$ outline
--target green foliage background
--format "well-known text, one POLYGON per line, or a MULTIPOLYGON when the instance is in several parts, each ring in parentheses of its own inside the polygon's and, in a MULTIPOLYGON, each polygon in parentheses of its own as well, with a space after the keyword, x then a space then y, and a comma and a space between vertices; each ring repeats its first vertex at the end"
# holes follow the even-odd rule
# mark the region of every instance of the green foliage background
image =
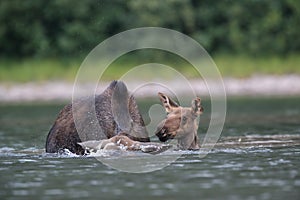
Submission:
MULTIPOLYGON (((198 41, 213 57, 222 74, 226 76, 244 77, 259 73, 264 74, 284 74, 295 73, 300 74, 300 0, 168 0, 164 1, 158 0, 58 0, 0 0, 0 82, 19 82, 51 80, 73 80, 80 64, 86 55, 97 45, 107 38, 113 35, 129 29, 148 26, 153 26, 173 29, 188 35, 198 41)), ((194 73, 189 64, 173 55, 153 50, 144 50, 140 52, 134 52, 118 60, 106 75, 107 80, 116 79, 121 72, 126 72, 130 67, 154 60, 160 63, 170 65, 189 77, 193 77, 194 73)))
POLYGON ((254 55, 269 54, 285 55, 292 52, 299 52, 300 48, 300 1, 294 0, 249 0, 245 1, 231 0, 212 1, 208 0, 171 0, 167 1, 153 0, 149 1, 135 0, 120 1, 102 0, 88 0, 82 1, 64 0, 0 0, 0 57, 7 57, 72 57, 76 55, 86 55, 93 47, 112 35, 131 28, 147 26, 155 26, 175 29, 192 37, 198 41, 211 53, 241 53, 254 55))

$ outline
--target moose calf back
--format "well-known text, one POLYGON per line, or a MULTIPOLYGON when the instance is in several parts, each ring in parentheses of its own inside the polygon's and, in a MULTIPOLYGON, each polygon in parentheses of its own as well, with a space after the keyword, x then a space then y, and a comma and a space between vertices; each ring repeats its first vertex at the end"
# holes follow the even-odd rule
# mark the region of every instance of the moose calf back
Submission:
POLYGON ((95 97, 95 101, 93 101, 89 98, 84 98, 75 102, 74 105, 70 104, 66 105, 60 112, 48 134, 46 141, 46 152, 51 153, 57 152, 61 149, 67 149, 76 154, 84 154, 84 149, 77 143, 88 140, 97 140, 110 138, 122 132, 132 139, 137 141, 146 142, 150 141, 144 122, 138 108, 135 98, 132 96, 128 96, 128 92, 124 83, 120 81, 113 81, 103 93, 95 97), (115 105, 128 105, 123 108, 116 108, 118 109, 122 109, 122 112, 128 113, 128 123, 127 127, 122 126, 121 119, 117 120, 113 112, 114 107, 112 105, 113 100, 115 93, 121 97, 116 100, 115 105), (91 124, 92 124, 89 117, 87 117, 88 112, 91 107, 91 103, 95 103, 95 107, 97 122, 100 126, 101 130, 94 130, 91 124), (75 125, 72 106, 75 106, 76 110, 76 122, 76 126, 75 125), (80 135, 78 134, 77 127, 80 127, 80 135), (123 94, 128 97, 122 99, 123 94), (125 133, 122 129, 126 129, 125 133))

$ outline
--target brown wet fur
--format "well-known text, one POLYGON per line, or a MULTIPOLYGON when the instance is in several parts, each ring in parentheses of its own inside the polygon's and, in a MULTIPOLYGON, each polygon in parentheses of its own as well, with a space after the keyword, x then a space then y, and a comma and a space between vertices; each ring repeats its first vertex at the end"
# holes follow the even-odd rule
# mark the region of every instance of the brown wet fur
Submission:
POLYGON ((178 148, 180 149, 187 150, 185 149, 194 150, 199 149, 199 141, 197 133, 198 127, 197 117, 202 114, 203 108, 201 105, 201 99, 198 97, 192 101, 191 107, 182 107, 180 106, 170 98, 166 95, 162 93, 158 93, 160 99, 165 109, 167 114, 166 118, 159 124, 155 133, 162 142, 165 142, 170 139, 178 139, 178 148))
MULTIPOLYGON (((113 92, 117 84, 125 84, 119 81, 113 81, 103 93, 95 97, 95 104, 96 114, 98 122, 104 133, 105 134, 94 133, 91 135, 83 135, 85 134, 79 136, 74 122, 72 110, 72 104, 66 105, 60 112, 48 134, 46 141, 46 152, 51 153, 55 153, 62 149, 67 149, 74 153, 82 155, 84 153, 84 149, 77 143, 84 141, 91 140, 95 140, 108 139, 119 134, 122 130, 118 126, 116 122, 112 113, 112 105, 111 101, 113 92)), ((132 137, 130 133, 126 133, 127 135, 132 141, 149 142, 150 140, 147 133, 144 122, 140 113, 136 102, 134 97, 130 95, 128 102, 128 108, 130 116, 134 125, 135 133, 132 137)), ((80 119, 82 114, 82 119, 87 119, 79 122, 83 123, 81 127, 89 128, 89 125, 91 122, 87 120, 89 119, 84 117, 86 114, 90 105, 90 100, 87 98, 74 103, 79 104, 79 110, 76 112, 80 119)), ((125 89, 127 87, 124 85, 125 89)))

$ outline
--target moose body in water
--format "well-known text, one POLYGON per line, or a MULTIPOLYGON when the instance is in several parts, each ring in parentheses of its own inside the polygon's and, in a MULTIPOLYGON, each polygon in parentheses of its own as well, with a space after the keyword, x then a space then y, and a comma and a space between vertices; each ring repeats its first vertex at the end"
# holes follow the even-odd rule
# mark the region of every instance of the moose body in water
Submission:
MULTIPOLYGON (((120 81, 113 81, 104 92, 99 95, 95 96, 94 102, 89 98, 78 100, 64 107, 59 114, 54 124, 50 130, 46 140, 46 152, 51 153, 56 153, 63 149, 67 149, 72 152, 78 154, 83 155, 86 150, 109 149, 117 149, 124 146, 126 150, 138 150, 149 153, 158 153, 167 149, 171 146, 159 143, 151 143, 148 133, 134 97, 129 95, 126 87, 124 83, 120 81), (86 131, 77 131, 78 126, 87 130, 91 123, 90 119, 86 116, 91 106, 91 103, 94 103, 95 112, 101 131, 92 133, 88 131, 85 133, 80 133, 86 131), (73 105, 77 109, 75 112, 76 117, 84 120, 79 120, 75 126, 73 105)), ((183 149, 199 149, 197 131, 198 126, 196 118, 201 114, 203 109, 200 104, 200 98, 193 100, 191 108, 184 108, 179 106, 172 100, 164 94, 159 93, 159 97, 168 114, 166 119, 161 122, 158 126, 156 134, 162 142, 172 139, 178 139, 178 148, 183 149)))

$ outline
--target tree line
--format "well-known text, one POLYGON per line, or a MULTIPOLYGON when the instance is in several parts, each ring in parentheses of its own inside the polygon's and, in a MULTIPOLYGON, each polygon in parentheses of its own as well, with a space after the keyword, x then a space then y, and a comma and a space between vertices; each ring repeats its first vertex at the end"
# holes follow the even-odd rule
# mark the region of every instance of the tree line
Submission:
POLYGON ((245 1, 233 0, 218 0, 214 1, 206 0, 171 0, 165 1, 155 0, 147 1, 137 0, 117 1, 105 0, 87 0, 83 1, 69 0, 0 0, 0 57, 24 58, 29 57, 65 57, 84 56, 93 48, 105 39, 117 33, 133 28, 148 26, 154 26, 174 29, 190 36, 202 44, 209 53, 237 53, 253 55, 263 55, 268 54, 285 55, 300 51, 300 1, 294 0, 249 0, 245 1))

